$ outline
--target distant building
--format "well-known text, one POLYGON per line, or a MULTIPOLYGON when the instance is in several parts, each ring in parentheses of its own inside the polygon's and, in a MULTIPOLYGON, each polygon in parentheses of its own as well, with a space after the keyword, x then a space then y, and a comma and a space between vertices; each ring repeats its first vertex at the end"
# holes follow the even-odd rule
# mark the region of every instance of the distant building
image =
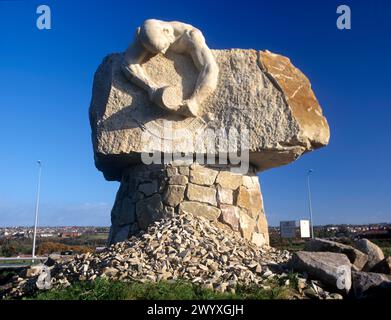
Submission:
POLYGON ((59 237, 62 238, 73 238, 81 236, 81 233, 79 232, 61 232, 63 233, 59 233, 59 237))

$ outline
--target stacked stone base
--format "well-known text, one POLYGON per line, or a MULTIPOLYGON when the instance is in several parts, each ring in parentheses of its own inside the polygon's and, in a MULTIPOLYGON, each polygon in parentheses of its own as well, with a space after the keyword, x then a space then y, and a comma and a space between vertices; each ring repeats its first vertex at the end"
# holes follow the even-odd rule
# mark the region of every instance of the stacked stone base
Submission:
POLYGON ((121 183, 111 215, 112 224, 109 239, 109 244, 126 240, 129 236, 136 235, 157 220, 177 214, 190 213, 196 216, 202 216, 220 227, 239 234, 244 238, 259 246, 268 245, 269 241, 268 229, 258 177, 253 169, 244 175, 231 172, 230 167, 224 166, 200 165, 195 163, 190 166, 160 165, 139 165, 133 166, 123 171, 121 183))

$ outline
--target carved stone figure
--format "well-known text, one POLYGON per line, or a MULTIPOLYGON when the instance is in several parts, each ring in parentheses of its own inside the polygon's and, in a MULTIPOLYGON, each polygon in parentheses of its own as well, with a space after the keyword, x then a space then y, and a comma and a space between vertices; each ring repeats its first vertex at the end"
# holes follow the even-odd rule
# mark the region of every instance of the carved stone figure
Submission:
POLYGON ((162 108, 188 116, 198 116, 200 112, 200 106, 205 99, 214 91, 217 85, 218 75, 218 67, 213 55, 206 43, 201 31, 191 25, 175 21, 168 22, 154 19, 147 19, 136 31, 135 38, 128 48, 124 56, 122 70, 128 79, 138 86, 147 91, 150 99, 162 108), (169 50, 178 53, 190 55, 195 65, 199 72, 198 78, 192 95, 187 99, 183 99, 182 92, 175 87, 171 86, 166 86, 160 87, 150 79, 144 70, 142 64, 151 58, 151 57, 160 53, 165 54, 169 50))

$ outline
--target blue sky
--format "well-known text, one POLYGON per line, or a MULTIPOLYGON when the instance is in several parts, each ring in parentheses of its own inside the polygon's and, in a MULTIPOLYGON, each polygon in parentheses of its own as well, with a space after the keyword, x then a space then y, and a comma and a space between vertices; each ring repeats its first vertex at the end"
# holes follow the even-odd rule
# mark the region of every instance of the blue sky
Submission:
POLYGON ((331 141, 328 147, 306 155, 293 164, 268 171, 260 174, 266 211, 270 224, 275 225, 281 220, 306 218, 308 214, 306 187, 306 170, 312 167, 315 171, 312 177, 314 224, 391 222, 390 123, 391 113, 391 21, 391 4, 387 1, 262 1, 123 1, 115 0, 77 1, 63 0, 21 1, 0 1, 0 106, 2 121, 0 127, 0 225, 31 225, 33 221, 37 174, 37 158, 43 161, 40 225, 109 225, 111 208, 119 183, 105 181, 102 175, 94 167, 88 118, 88 112, 94 71, 106 54, 125 50, 136 27, 147 18, 184 21, 196 26, 202 30, 211 49, 244 48, 265 49, 288 56, 309 78, 331 127, 331 141), (34 12, 39 4, 48 4, 52 11, 52 30, 40 31, 34 26, 38 15, 34 12), (341 4, 349 4, 352 11, 352 29, 341 31, 336 28, 336 7, 341 4))

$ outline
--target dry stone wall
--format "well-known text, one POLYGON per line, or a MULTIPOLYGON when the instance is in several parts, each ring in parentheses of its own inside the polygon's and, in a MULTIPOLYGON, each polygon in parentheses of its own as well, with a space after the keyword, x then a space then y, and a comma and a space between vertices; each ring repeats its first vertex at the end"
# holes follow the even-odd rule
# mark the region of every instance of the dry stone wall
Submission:
POLYGON ((258 246, 269 245, 268 227, 263 207, 263 203, 258 176, 253 168, 245 175, 234 173, 226 166, 206 166, 194 163, 190 166, 160 165, 137 165, 124 170, 120 186, 111 215, 112 225, 109 240, 110 244, 126 240, 130 235, 135 235, 144 230, 155 221, 164 217, 191 213, 194 216, 201 216, 221 227, 236 233, 258 246))

